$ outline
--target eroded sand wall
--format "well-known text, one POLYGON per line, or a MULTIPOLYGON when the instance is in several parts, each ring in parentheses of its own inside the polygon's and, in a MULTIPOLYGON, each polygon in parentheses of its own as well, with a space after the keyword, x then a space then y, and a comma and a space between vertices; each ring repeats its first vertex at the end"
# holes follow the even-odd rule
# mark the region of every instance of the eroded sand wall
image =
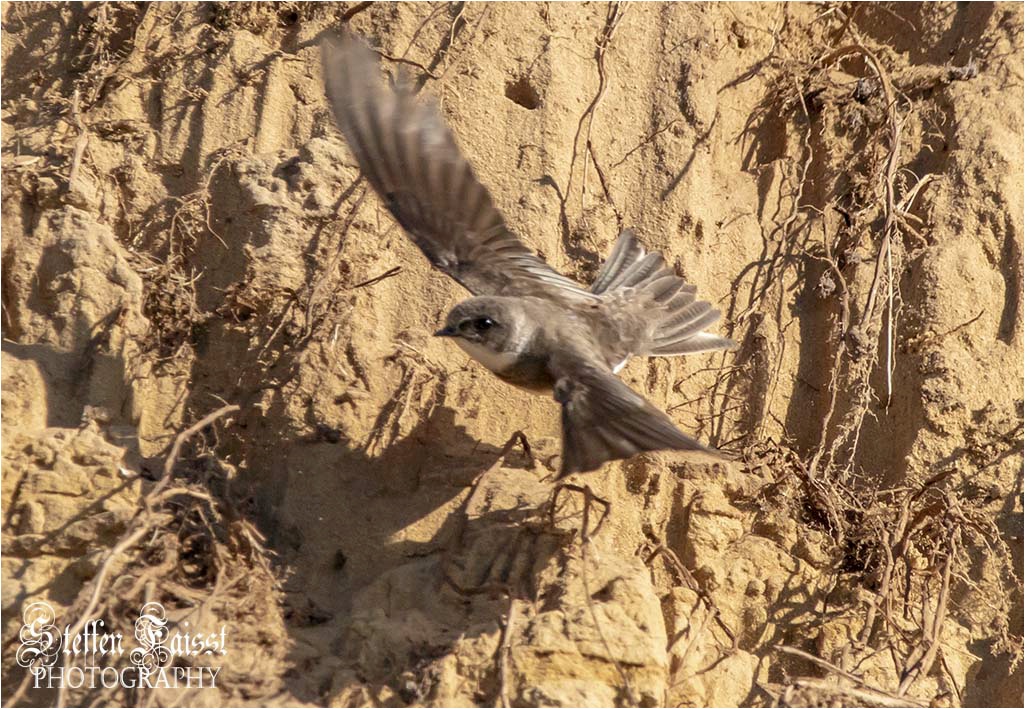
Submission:
MULTIPOLYGON (((132 552, 105 613, 128 618, 144 594, 159 593, 180 618, 227 620, 236 640, 220 693, 189 695, 191 703, 758 704, 866 700, 865 691, 899 692, 902 669, 913 669, 908 691, 918 702, 1021 705, 1022 15, 1020 6, 974 3, 858 7, 667 4, 167 5, 3 6, 4 648, 20 626, 25 600, 44 597, 67 613, 78 611, 110 546, 127 531, 175 433, 228 400, 243 410, 216 425, 177 473, 224 501, 276 554, 268 568, 249 528, 228 514, 200 523, 183 503, 169 508, 166 539, 189 540, 187 551, 132 552), (333 126, 321 86, 318 38, 346 23, 404 68, 437 102, 510 225, 556 268, 586 283, 624 225, 635 229, 724 313, 721 330, 742 344, 736 353, 631 362, 622 375, 687 430, 728 451, 735 461, 654 455, 608 467, 585 480, 612 507, 603 528, 584 546, 574 494, 553 528, 543 513, 551 484, 540 480, 558 452, 558 410, 553 402, 506 386, 430 335, 464 293, 432 269, 372 195, 355 185, 355 165, 333 126), (895 599, 910 578, 911 607, 886 608, 864 625, 885 580, 903 500, 916 515, 890 588, 895 599), (918 607, 934 608, 949 557, 958 559, 947 611, 932 643, 918 607), (865 676, 860 695, 834 690, 835 673, 777 646, 789 646, 865 676), (888 207, 894 251, 866 316, 888 207), (542 469, 500 447, 522 429, 542 469), (926 677, 911 664, 894 667, 933 646, 926 677), (133 584, 143 568, 161 568, 160 584, 133 584)), ((22 678, 4 649, 5 693, 22 678)))

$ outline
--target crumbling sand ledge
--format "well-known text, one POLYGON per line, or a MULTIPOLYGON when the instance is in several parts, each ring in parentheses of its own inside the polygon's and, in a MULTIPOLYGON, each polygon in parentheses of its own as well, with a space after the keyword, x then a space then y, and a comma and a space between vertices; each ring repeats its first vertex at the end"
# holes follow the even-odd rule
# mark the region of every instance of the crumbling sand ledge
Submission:
MULTIPOLYGON (((220 688, 196 693, 110 694, 103 703, 226 704, 853 704, 1020 705, 1022 481, 1022 7, 1002 4, 796 5, 341 4, 63 5, 3 5, 3 702, 10 703, 24 675, 13 661, 24 603, 46 598, 69 623, 84 609, 111 547, 145 523, 154 525, 111 564, 98 614, 126 630, 144 599, 159 598, 176 621, 228 626, 231 640, 220 688), (583 496, 566 490, 552 521, 544 475, 558 451, 556 405, 508 388, 430 335, 460 289, 430 268, 361 185, 322 98, 317 38, 344 23, 382 48, 436 96, 466 152, 516 230, 557 268, 586 282, 622 226, 632 226, 726 312, 725 331, 743 344, 736 354, 632 363, 623 375, 685 427, 731 453, 733 463, 686 456, 645 456, 581 479, 611 505, 606 522, 581 534, 583 496), (228 401, 240 406, 185 444, 169 494, 141 515, 175 434, 228 401), (540 470, 504 442, 518 428, 527 434, 540 470), (894 373, 887 404, 887 351, 894 373)), ((53 702, 54 696, 27 690, 22 703, 53 702)))

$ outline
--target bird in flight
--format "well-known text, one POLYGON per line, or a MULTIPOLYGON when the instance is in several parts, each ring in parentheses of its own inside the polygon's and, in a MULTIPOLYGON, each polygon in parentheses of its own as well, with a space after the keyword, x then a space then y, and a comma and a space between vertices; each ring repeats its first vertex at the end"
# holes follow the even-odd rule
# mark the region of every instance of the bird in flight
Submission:
POLYGON ((597 469, 606 462, 656 450, 709 450, 677 428, 668 416, 615 376, 631 357, 670 356, 732 348, 733 341, 704 331, 718 321, 720 312, 696 297, 696 289, 666 266, 660 252, 647 252, 630 230, 623 230, 594 282, 587 288, 554 270, 523 243, 507 224, 459 148, 435 105, 417 100, 402 82, 394 88, 384 84, 376 55, 357 38, 330 38, 321 46, 326 93, 338 126, 363 173, 391 214, 434 266, 464 287, 473 296, 456 305, 435 335, 450 339, 502 380, 532 392, 551 393, 561 406, 562 454, 560 476, 597 469))

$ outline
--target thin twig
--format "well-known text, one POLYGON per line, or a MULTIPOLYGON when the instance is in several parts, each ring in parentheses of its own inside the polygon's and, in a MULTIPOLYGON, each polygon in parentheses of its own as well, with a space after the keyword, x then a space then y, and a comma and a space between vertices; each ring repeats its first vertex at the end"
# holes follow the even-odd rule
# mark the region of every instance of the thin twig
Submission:
MULTIPOLYGON (((586 122, 587 126, 585 141, 585 147, 590 141, 594 113, 605 93, 607 86, 607 80, 604 62, 606 52, 616 29, 624 13, 619 2, 611 2, 608 7, 605 23, 597 41, 594 56, 597 64, 599 81, 598 90, 579 119, 576 133, 574 137, 569 174, 566 187, 566 199, 571 193, 572 176, 578 153, 578 145, 586 122)), ((583 210, 586 194, 587 172, 587 162, 585 159, 582 176, 581 206, 583 210)))
POLYGON ((587 145, 591 159, 594 164, 603 192, 614 212, 617 220, 617 226, 621 231, 623 227, 623 218, 611 194, 608 182, 595 153, 593 145, 589 139, 587 145))
MULTIPOLYGON (((94 581, 93 591, 85 608, 75 623, 68 632, 68 638, 76 638, 85 626, 96 609, 107 578, 116 559, 152 530, 154 523, 153 518, 147 515, 147 519, 134 529, 125 534, 115 546, 110 550, 99 568, 94 581)), ((58 695, 58 707, 65 707, 65 683, 61 683, 58 695)))
POLYGON ((663 126, 657 129, 648 135, 626 153, 615 163, 609 168, 609 172, 613 171, 623 164, 626 160, 639 150, 650 143, 659 135, 673 127, 679 120, 673 119, 663 126))
POLYGON ((797 648, 783 645, 774 645, 773 648, 778 651, 803 659, 819 666, 831 672, 833 672, 849 680, 867 688, 871 688, 861 677, 845 670, 837 665, 797 648))
POLYGON ((352 289, 354 290, 366 287, 377 283, 397 275, 401 272, 401 266, 396 266, 381 274, 361 282, 353 286, 352 289))
POLYGON ((650 565, 656 556, 662 556, 669 561, 689 588, 697 593, 710 612, 719 627, 731 642, 731 652, 739 648, 739 638, 721 617, 720 609, 705 589, 699 584, 690 571, 682 562, 674 551, 663 544, 659 544, 646 558, 646 564, 650 565))
POLYGON ((821 692, 837 694, 872 703, 893 707, 904 707, 908 706, 927 707, 929 704, 907 697, 896 696, 890 693, 875 689, 863 689, 832 684, 826 680, 810 678, 800 678, 792 681, 792 686, 810 689, 821 692))
POLYGON ((622 681, 630 705, 637 705, 639 700, 622 665, 612 651, 596 612, 589 586, 587 569, 588 561, 588 550, 591 540, 589 532, 589 515, 592 499, 596 499, 590 487, 586 485, 582 486, 584 493, 583 515, 581 535, 581 577, 587 605, 596 630, 608 657, 614 666, 622 681))
POLYGON ((404 57, 397 57, 389 54, 378 48, 372 48, 374 52, 384 59, 391 62, 403 64, 415 67, 425 75, 436 80, 441 78, 421 63, 404 57))
POLYGON ((240 405, 230 404, 221 407, 205 416, 194 424, 177 435, 175 439, 169 454, 165 460, 161 477, 146 497, 147 507, 149 500, 154 500, 169 483, 173 477, 173 469, 180 455, 181 448, 187 440, 223 416, 240 410, 240 405))
POLYGON ((952 567, 957 548, 956 534, 951 533, 949 539, 948 550, 944 565, 940 591, 936 601, 936 607, 928 628, 923 628, 924 640, 926 644, 920 658, 915 658, 914 654, 908 658, 907 665, 903 671, 897 694, 903 697, 917 678, 928 675, 931 670, 941 643, 941 633, 946 614, 950 589, 952 567))
POLYGON ((972 318, 948 330, 941 334, 936 336, 937 339, 943 339, 973 324, 983 316, 985 312, 985 308, 983 308, 972 318))
POLYGON ((68 191, 73 190, 75 185, 89 137, 89 132, 82 121, 80 110, 80 91, 76 88, 73 94, 71 110, 72 120, 79 132, 74 145, 73 150, 71 165, 69 172, 67 187, 68 191))
POLYGON ((342 23, 346 23, 356 15, 370 8, 374 3, 370 1, 365 1, 358 3, 344 12, 340 19, 342 23))

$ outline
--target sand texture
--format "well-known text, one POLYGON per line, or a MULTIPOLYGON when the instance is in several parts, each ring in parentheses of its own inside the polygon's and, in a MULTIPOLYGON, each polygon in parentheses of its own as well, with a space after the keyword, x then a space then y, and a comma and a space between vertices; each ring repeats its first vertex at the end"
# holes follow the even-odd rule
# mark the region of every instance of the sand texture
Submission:
POLYGON ((3 4, 2 74, 3 253, 3 703, 173 705, 681 706, 802 705, 1022 706, 1023 16, 1021 4, 963 3, 805 5, 606 3, 75 4, 3 4), (734 352, 632 361, 619 376, 722 455, 648 454, 557 485, 559 405, 502 383, 434 332, 465 292, 426 262, 360 177, 323 98, 319 41, 345 25, 381 51, 385 72, 403 71, 440 110, 512 228, 556 269, 587 284, 623 227, 630 227, 724 313, 715 331, 740 343, 734 352), (162 602, 173 625, 227 627, 228 646, 214 690, 33 690, 14 658, 26 603, 47 600, 64 624, 94 616, 128 632, 143 603, 162 602))

